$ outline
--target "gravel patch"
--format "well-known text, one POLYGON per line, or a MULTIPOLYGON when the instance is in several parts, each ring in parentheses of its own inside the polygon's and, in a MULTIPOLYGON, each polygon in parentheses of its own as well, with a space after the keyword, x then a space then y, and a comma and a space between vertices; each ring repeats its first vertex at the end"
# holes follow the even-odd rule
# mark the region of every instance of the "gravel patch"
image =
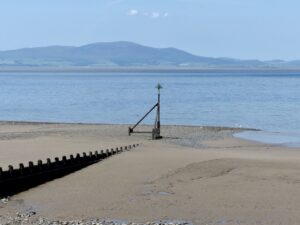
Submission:
POLYGON ((69 220, 71 221, 63 220, 51 220, 37 216, 36 212, 32 211, 31 212, 25 213, 19 213, 19 212, 14 216, 6 216, 0 215, 0 225, 56 225, 192 225, 192 223, 187 221, 178 221, 174 220, 174 221, 159 220, 151 222, 141 223, 137 223, 133 222, 116 220, 104 219, 100 219, 78 220, 69 220))
POLYGON ((189 147, 201 149, 208 147, 203 143, 204 141, 221 140, 230 137, 232 137, 234 133, 240 132, 249 129, 237 128, 216 127, 196 126, 162 126, 162 133, 164 138, 161 140, 169 143, 189 147))

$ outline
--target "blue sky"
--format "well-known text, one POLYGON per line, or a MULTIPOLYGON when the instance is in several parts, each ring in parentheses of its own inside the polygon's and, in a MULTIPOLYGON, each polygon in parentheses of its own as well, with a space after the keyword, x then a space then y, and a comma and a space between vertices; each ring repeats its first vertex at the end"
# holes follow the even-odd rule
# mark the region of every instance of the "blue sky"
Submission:
POLYGON ((81 45, 94 42, 111 41, 131 41, 154 47, 176 47, 201 56, 222 57, 229 57, 245 59, 300 59, 300 30, 299 26, 300 18, 300 0, 294 0, 22 0, 0 0, 0 50, 14 49, 18 48, 54 45, 81 45))

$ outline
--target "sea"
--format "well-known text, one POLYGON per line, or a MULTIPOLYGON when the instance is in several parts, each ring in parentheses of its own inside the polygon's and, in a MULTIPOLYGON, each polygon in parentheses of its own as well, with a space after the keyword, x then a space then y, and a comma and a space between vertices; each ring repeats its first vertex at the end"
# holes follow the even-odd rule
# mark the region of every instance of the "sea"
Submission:
MULTIPOLYGON (((268 71, 256 72, 246 71, 240 72, 236 71, 230 72, 171 73, 163 72, 149 73, 86 73, 28 73, 0 73, 0 121, 7 121, 66 122, 72 123, 135 124, 157 101, 157 91, 155 87, 159 82, 163 87, 161 91, 161 121, 162 125, 220 126, 257 129, 260 131, 249 131, 236 134, 238 137, 267 143, 285 145, 292 147, 300 147, 300 72, 268 71)), ((154 124, 155 112, 145 119, 144 124, 154 124)))

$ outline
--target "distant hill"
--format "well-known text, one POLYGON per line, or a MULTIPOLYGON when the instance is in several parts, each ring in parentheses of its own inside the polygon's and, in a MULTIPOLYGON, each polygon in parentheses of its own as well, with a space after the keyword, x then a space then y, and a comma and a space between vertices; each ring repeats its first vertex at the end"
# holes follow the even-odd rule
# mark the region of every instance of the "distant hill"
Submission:
POLYGON ((45 67, 50 68, 121 68, 135 67, 176 68, 266 68, 279 68, 300 67, 300 61, 294 61, 290 62, 279 60, 270 61, 248 60, 241 60, 229 58, 214 58, 198 56, 189 53, 175 48, 154 48, 145 46, 130 42, 111 42, 107 43, 94 43, 78 47, 64 46, 55 46, 32 48, 28 48, 6 51, 0 51, 0 68, 19 68, 17 67, 41 68, 45 67))

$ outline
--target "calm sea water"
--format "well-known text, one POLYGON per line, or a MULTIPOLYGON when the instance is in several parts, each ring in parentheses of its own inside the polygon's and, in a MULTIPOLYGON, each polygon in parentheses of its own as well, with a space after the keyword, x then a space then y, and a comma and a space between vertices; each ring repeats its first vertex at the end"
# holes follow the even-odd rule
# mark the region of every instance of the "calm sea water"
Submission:
MULTIPOLYGON (((295 144, 300 142, 300 73, 247 73, 202 73, 196 74, 182 73, 178 74, 158 73, 131 74, 123 73, 116 74, 76 73, 72 74, 56 73, 52 74, 48 73, 0 73, 0 120, 29 121, 102 123, 133 124, 151 107, 155 104, 157 98, 155 86, 159 81, 164 87, 161 92, 162 106, 162 124, 206 125, 257 128, 264 131, 260 133, 243 133, 240 137, 268 140, 270 142, 295 144)), ((145 123, 150 124, 154 123, 154 113, 145 123)))

